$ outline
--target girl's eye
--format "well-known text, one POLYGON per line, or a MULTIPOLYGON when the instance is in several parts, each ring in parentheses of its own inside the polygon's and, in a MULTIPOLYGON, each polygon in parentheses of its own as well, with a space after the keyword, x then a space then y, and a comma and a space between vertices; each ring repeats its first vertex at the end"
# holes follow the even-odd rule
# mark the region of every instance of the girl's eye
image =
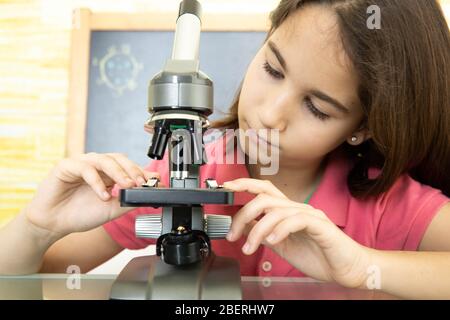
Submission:
POLYGON ((284 75, 281 73, 272 68, 267 61, 263 64, 263 66, 264 70, 272 77, 278 79, 284 79, 284 75))
MULTIPOLYGON (((322 112, 318 109, 315 106, 310 97, 305 97, 305 102, 307 107, 314 116, 323 121, 329 118, 330 116, 322 112)), ((272 77, 278 79, 284 79, 284 75, 276 70, 270 66, 270 64, 266 61, 263 65, 264 70, 272 77)))
POLYGON ((323 121, 328 119, 330 116, 322 112, 316 108, 312 101, 310 97, 306 97, 305 100, 306 105, 307 107, 314 116, 323 121))

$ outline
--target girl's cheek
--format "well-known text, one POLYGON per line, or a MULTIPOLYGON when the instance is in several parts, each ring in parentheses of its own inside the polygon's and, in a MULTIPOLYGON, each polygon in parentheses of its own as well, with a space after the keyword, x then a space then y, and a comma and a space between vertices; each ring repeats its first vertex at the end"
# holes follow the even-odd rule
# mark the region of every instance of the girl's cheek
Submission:
POLYGON ((257 77, 249 77, 247 84, 244 89, 243 96, 246 107, 250 108, 253 110, 258 109, 259 106, 264 105, 264 103, 266 96, 265 92, 271 88, 265 85, 264 80, 257 77))
POLYGON ((255 59, 248 68, 245 76, 241 93, 239 107, 238 111, 241 116, 250 117, 256 117, 257 113, 265 103, 265 100, 267 96, 265 93, 271 90, 270 84, 262 67, 258 66, 264 62, 259 63, 259 59, 255 59))

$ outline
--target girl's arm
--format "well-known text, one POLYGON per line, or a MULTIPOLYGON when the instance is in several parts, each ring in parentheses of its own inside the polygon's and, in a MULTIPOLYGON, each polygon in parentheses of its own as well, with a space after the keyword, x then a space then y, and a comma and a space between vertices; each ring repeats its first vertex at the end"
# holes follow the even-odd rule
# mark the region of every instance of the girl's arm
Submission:
MULTIPOLYGON (((450 299, 450 203, 447 203, 437 214, 428 228, 421 242, 420 249, 423 252, 387 251, 372 250, 372 257, 373 266, 379 270, 381 290, 399 296, 411 299, 437 299, 441 298, 450 299)), ((374 273, 368 276, 373 277, 378 276, 374 273)), ((368 281, 377 279, 369 278, 368 281)))
POLYGON ((44 229, 40 229, 31 224, 26 217, 26 214, 22 211, 19 215, 14 218, 10 223, 0 230, 0 275, 23 274, 35 273, 39 270, 42 264, 44 254, 47 250, 58 238, 53 234, 44 229))
POLYGON ((21 213, 9 224, 4 228, 0 230, 0 262, 0 274, 4 275, 13 274, 30 274, 38 272, 45 273, 66 273, 69 266, 75 265, 79 267, 82 273, 87 272, 113 257, 124 249, 107 234, 102 226, 86 232, 73 233, 59 240, 44 230, 38 230, 26 220, 25 214, 21 213))
POLYGON ((68 267, 74 265, 78 266, 83 274, 89 271, 110 259, 122 251, 123 249, 120 245, 111 238, 102 226, 86 232, 73 233, 54 243, 47 251, 44 256, 44 260, 41 268, 39 272, 44 273, 64 273, 68 272, 68 267))
POLYGON ((369 267, 367 283, 362 286, 367 290, 369 283, 375 283, 379 281, 380 286, 378 289, 396 296, 408 299, 450 299, 450 252, 420 252, 398 251, 383 251, 370 249, 372 251, 372 259, 373 263, 372 268, 369 267))

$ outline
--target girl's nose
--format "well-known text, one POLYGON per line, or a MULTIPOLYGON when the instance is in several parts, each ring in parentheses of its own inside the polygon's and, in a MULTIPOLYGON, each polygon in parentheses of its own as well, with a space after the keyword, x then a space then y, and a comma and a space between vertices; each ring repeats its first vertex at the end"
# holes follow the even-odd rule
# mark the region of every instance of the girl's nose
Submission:
POLYGON ((290 117, 292 117, 292 100, 288 94, 283 94, 275 96, 269 98, 259 114, 260 121, 263 126, 268 129, 278 129, 280 132, 285 130, 289 121, 290 117))

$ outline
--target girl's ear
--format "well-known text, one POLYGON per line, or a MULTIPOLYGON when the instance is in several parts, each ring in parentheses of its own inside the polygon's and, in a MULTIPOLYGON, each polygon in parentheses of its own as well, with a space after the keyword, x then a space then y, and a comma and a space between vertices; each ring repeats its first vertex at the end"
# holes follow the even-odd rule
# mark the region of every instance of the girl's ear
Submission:
POLYGON ((368 129, 364 128, 355 132, 349 137, 346 140, 348 144, 355 146, 359 145, 368 140, 372 138, 372 136, 368 129))

